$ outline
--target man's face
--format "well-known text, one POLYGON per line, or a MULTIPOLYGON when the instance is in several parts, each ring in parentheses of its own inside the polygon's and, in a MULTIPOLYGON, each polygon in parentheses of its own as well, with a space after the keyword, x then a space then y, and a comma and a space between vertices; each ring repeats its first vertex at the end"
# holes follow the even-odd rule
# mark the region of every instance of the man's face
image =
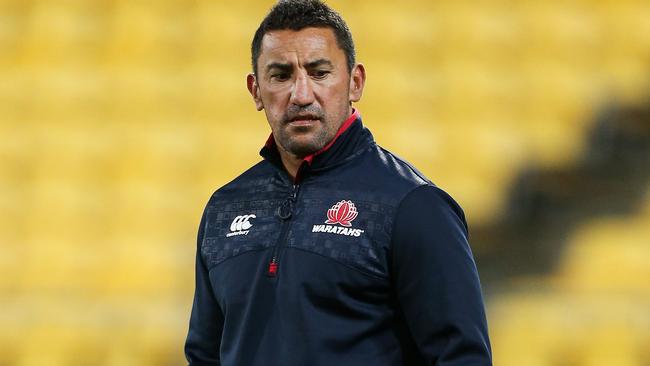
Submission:
POLYGON ((329 28, 305 28, 299 31, 281 30, 268 32, 263 36, 256 77, 253 73, 248 76, 248 87, 254 99, 258 110, 264 110, 278 147, 295 156, 301 158, 322 149, 335 135, 340 126, 351 113, 351 102, 360 100, 365 74, 362 65, 356 64, 351 74, 347 68, 346 54, 338 46, 333 30, 329 28))

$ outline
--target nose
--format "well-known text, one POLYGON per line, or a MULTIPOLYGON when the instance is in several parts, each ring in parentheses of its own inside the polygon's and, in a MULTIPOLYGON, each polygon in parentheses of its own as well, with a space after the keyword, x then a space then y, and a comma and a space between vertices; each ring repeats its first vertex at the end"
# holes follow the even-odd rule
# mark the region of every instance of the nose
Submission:
POLYGON ((314 94, 313 87, 310 80, 308 76, 300 73, 296 77, 290 99, 291 103, 297 106, 308 106, 314 102, 314 94))

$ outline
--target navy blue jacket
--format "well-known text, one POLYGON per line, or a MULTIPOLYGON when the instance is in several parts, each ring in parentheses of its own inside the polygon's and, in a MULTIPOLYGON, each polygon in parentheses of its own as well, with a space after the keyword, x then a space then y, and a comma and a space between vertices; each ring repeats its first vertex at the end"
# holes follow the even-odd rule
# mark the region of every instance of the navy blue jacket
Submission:
POLYGON ((305 159, 294 182, 286 172, 271 138, 262 152, 263 160, 213 194, 204 211, 199 229, 196 262, 196 288, 185 352, 191 366, 304 366, 491 365, 491 353, 486 320, 478 275, 467 239, 467 227, 462 210, 454 200, 406 162, 378 146, 356 112, 342 126, 336 138, 323 150, 305 159))

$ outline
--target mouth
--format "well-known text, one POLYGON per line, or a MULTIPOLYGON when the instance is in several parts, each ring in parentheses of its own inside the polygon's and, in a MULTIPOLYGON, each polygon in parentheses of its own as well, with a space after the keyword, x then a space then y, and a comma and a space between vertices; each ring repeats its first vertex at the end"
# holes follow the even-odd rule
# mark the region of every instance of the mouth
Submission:
POLYGON ((301 115, 291 118, 288 122, 288 124, 295 126, 309 126, 320 121, 319 117, 315 115, 301 115))

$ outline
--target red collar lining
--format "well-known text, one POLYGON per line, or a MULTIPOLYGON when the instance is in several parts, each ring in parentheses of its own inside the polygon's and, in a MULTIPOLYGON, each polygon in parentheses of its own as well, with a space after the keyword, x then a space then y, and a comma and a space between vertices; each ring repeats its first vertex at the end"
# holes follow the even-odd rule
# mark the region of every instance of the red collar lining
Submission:
POLYGON ((325 152, 334 144, 338 137, 342 134, 351 126, 353 122, 357 120, 360 114, 356 109, 353 109, 353 112, 350 117, 346 120, 344 122, 341 126, 332 140, 326 145, 321 149, 314 153, 305 157, 303 160, 304 161, 311 165, 314 157, 325 152))
MULTIPOLYGON (((334 144, 338 137, 344 133, 359 117, 360 115, 359 111, 353 108, 353 113, 343 123, 332 140, 326 145, 318 151, 303 158, 303 161, 311 165, 314 157, 323 153, 329 149, 334 144)), ((265 144, 265 148, 272 148, 276 147, 276 144, 272 132, 268 138, 265 144)))

